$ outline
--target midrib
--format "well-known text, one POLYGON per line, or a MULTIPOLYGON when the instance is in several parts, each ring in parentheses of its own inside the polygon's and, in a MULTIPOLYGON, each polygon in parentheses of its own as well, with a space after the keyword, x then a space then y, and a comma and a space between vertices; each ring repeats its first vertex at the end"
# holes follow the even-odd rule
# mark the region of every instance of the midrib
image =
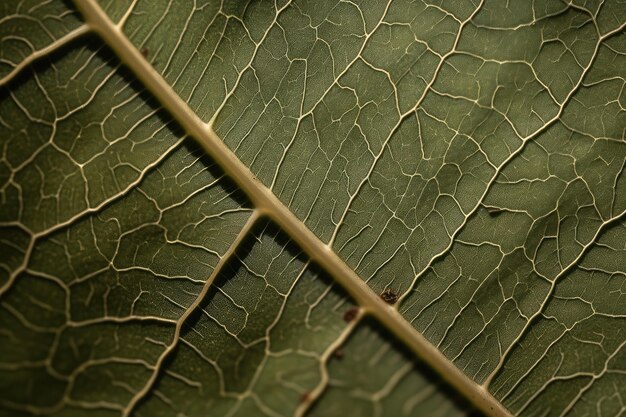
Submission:
POLYGON ((312 260, 320 265, 360 306, 365 314, 372 316, 451 385, 487 416, 512 416, 490 393, 463 373, 420 333, 404 319, 396 309, 386 304, 328 245, 324 243, 274 195, 272 191, 260 182, 216 134, 211 127, 201 120, 161 76, 143 57, 121 30, 97 4, 95 0, 74 0, 90 29, 96 32, 178 123, 246 194, 259 213, 275 222, 291 237, 312 260))

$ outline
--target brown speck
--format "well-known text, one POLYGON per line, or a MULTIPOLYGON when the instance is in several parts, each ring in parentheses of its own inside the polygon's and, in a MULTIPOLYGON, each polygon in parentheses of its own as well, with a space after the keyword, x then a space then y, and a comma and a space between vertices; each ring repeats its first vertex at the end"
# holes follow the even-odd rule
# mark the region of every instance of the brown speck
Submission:
POLYGON ((501 209, 496 207, 488 206, 487 205, 486 209, 489 215, 493 217, 497 216, 503 212, 504 210, 501 209))
POLYGON ((300 403, 304 403, 309 401, 310 399, 310 392, 306 391, 302 393, 300 397, 300 403))
POLYGON ((149 52, 148 48, 146 47, 142 47, 140 50, 141 54, 145 57, 147 57, 149 52))
POLYGON ((344 351, 340 348, 333 352, 333 357, 340 360, 343 359, 344 355, 344 351))
POLYGON ((382 300, 391 305, 395 304, 398 300, 398 294, 393 290, 389 288, 387 288, 382 292, 380 296, 382 300))
POLYGON ((354 307, 351 308, 345 312, 343 317, 344 321, 348 323, 351 322, 357 317, 358 313, 358 308, 354 307))

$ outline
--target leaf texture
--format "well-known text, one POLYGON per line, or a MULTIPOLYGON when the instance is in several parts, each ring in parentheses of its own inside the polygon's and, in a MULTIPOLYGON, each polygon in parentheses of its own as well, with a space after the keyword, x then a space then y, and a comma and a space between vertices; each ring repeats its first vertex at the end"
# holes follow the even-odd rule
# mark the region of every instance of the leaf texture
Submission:
POLYGON ((98 5, 107 16, 97 25, 85 10, 97 5, 91 0, 77 0, 76 4, 54 1, 7 2, 0 7, 0 139, 3 151, 0 169, 0 415, 275 416, 326 416, 469 415, 475 405, 484 414, 534 416, 617 416, 625 413, 626 381, 626 222, 625 131, 626 5, 620 2, 428 1, 104 1, 98 5), (377 296, 385 291, 399 296, 391 307, 377 296), (217 138, 225 151, 215 150, 201 136, 217 138))

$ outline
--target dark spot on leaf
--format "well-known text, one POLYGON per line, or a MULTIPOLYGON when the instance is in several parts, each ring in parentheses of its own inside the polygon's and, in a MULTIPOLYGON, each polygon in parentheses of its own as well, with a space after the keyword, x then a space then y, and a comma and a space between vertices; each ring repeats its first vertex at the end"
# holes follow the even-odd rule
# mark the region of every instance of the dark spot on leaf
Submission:
POLYGON ((351 308, 345 312, 343 317, 344 321, 348 323, 352 321, 357 317, 358 313, 358 308, 354 307, 351 308))
POLYGON ((300 397, 300 403, 304 403, 309 401, 310 399, 310 392, 306 391, 302 393, 300 397))
POLYGON ((398 294, 393 290, 389 288, 387 288, 382 292, 380 296, 382 300, 391 305, 395 304, 398 300, 398 294))
POLYGON ((487 211, 490 216, 495 217, 502 213, 503 211, 505 211, 500 208, 494 207, 488 207, 490 206, 486 207, 487 211))
POLYGON ((148 48, 146 47, 142 47, 140 50, 141 54, 145 57, 147 57, 149 52, 148 48))
POLYGON ((336 349, 333 353, 333 357, 340 360, 343 359, 344 355, 344 351, 340 348, 338 349, 336 349))

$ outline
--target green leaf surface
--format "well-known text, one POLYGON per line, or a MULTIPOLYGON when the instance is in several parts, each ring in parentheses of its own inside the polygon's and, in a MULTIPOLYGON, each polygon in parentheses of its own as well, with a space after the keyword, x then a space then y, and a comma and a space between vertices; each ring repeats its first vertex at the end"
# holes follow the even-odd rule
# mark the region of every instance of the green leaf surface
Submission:
POLYGON ((423 415, 618 416, 626 412, 626 18, 626 2, 592 2, 470 0, 462 1, 153 1, 5 1, 0 12, 0 416, 419 416, 423 415))

